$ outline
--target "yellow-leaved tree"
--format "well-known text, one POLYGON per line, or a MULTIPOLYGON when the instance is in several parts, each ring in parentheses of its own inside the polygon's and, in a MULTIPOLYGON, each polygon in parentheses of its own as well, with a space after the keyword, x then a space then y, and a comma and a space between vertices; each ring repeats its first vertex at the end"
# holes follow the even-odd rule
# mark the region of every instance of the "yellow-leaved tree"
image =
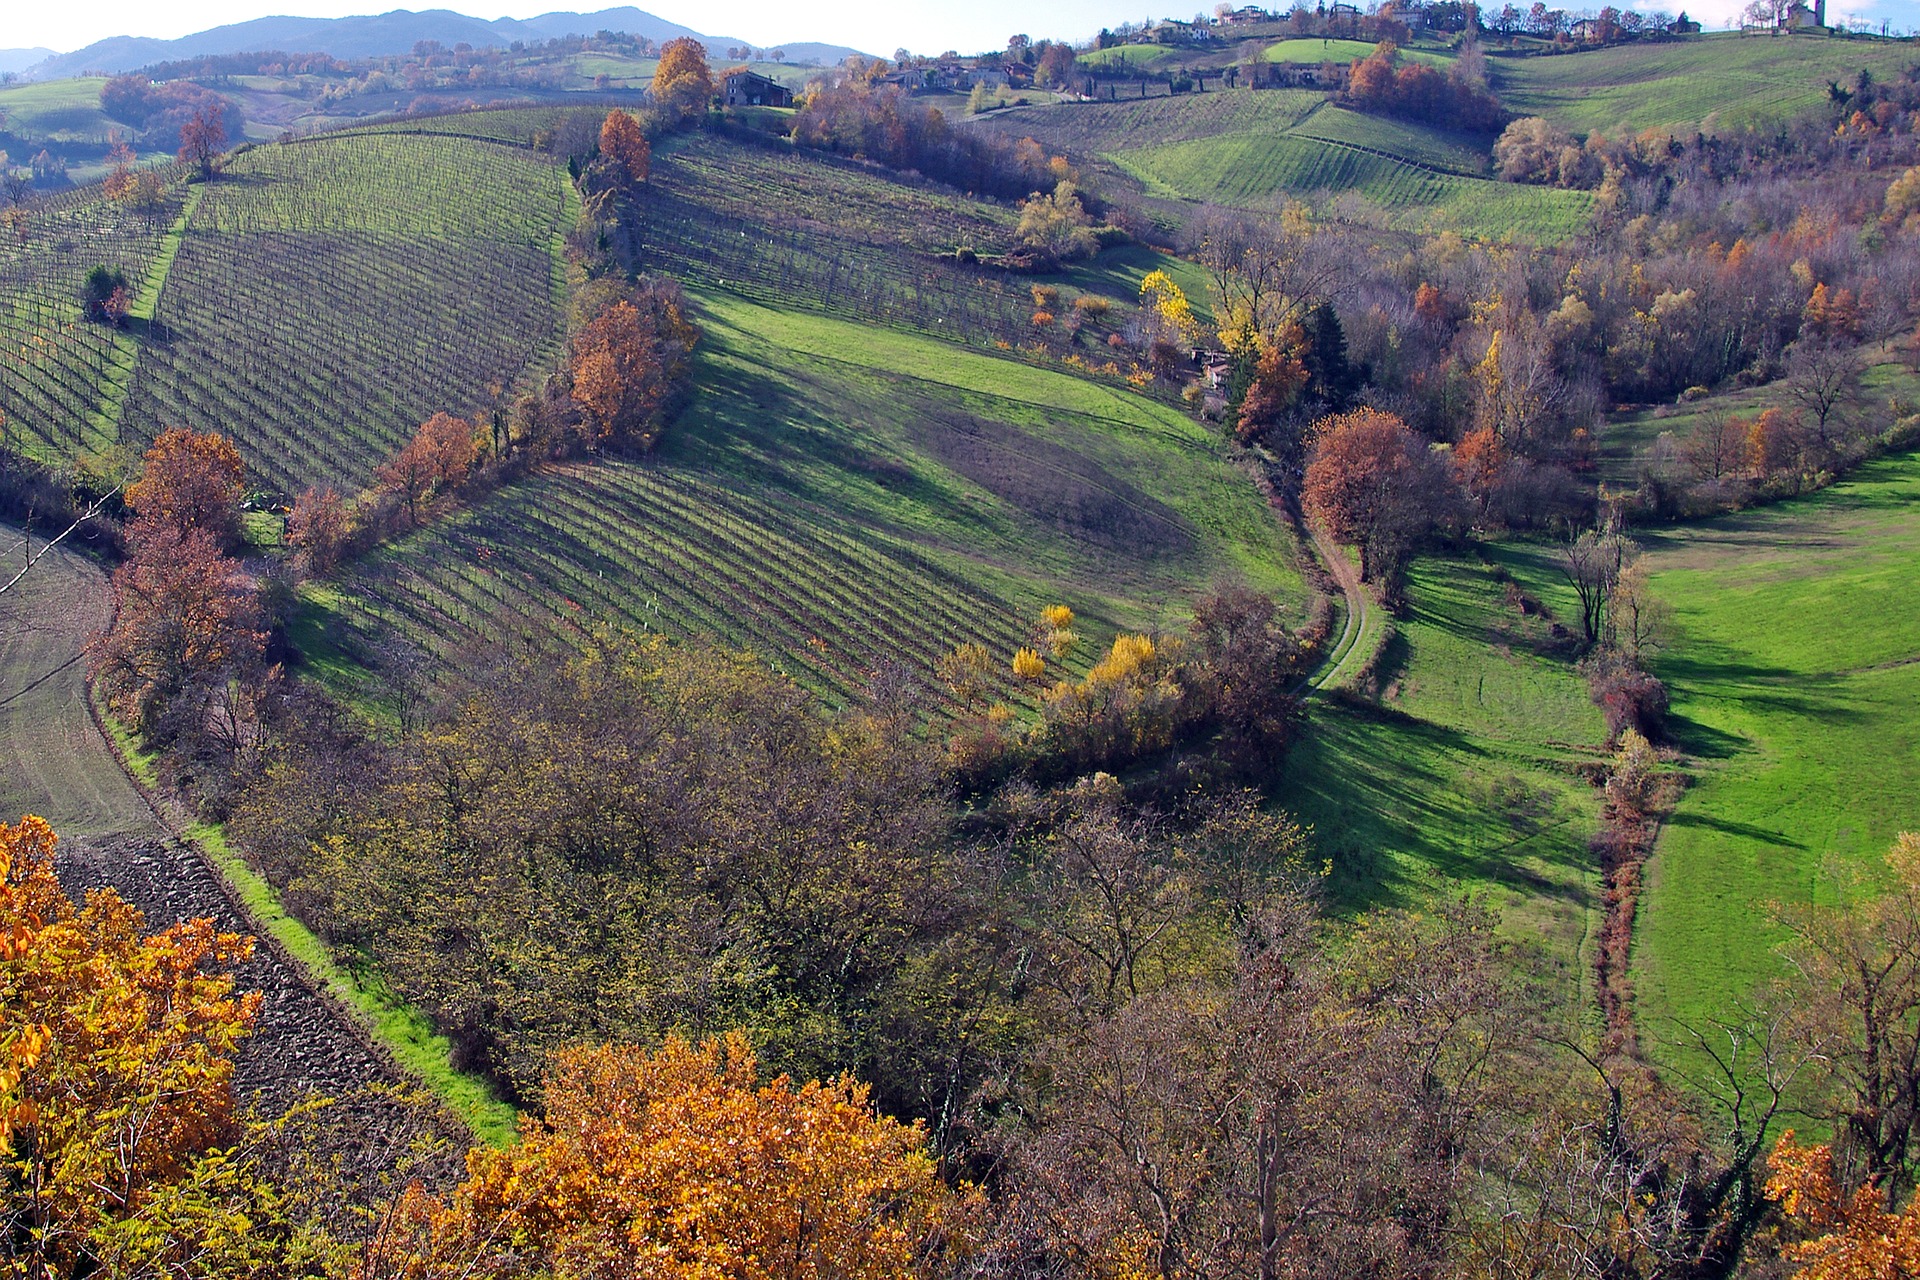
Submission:
POLYGON ((53 872, 54 833, 44 820, 30 815, 16 825, 0 824, 0 1273, 52 1280, 81 1276, 276 1276, 303 1265, 275 1193, 258 1174, 233 1111, 232 1052, 254 1021, 261 997, 236 994, 229 968, 250 953, 252 942, 199 918, 147 936, 139 913, 110 890, 96 890, 79 906, 65 894, 53 872))
POLYGON ((657 1052, 616 1044, 558 1054, 546 1085, 544 1119, 523 1121, 522 1141, 510 1150, 470 1153, 468 1180, 446 1201, 411 1188, 389 1215, 362 1260, 356 1279, 488 1276, 656 1277, 660 1280, 888 1280, 932 1274, 966 1237, 973 1203, 940 1182, 921 1130, 875 1114, 866 1087, 848 1078, 796 1087, 784 1076, 760 1084, 755 1056, 743 1034, 696 1044, 671 1036, 657 1052))

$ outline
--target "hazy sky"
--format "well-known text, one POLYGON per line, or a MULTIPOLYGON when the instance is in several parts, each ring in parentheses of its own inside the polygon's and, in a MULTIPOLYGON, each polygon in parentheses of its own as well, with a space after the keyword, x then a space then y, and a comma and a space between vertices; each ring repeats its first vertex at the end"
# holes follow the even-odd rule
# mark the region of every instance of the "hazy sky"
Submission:
MULTIPOLYGON (((971 0, 964 4, 846 0, 799 6, 788 0, 650 0, 642 0, 638 7, 693 28, 771 45, 783 41, 815 40, 843 44, 888 56, 897 46, 932 54, 952 47, 968 53, 998 46, 1014 31, 1038 37, 1084 38, 1105 25, 1165 16, 1191 17, 1195 9, 1155 7, 1129 13, 1122 0, 971 0)), ((80 0, 66 4, 41 0, 0 0, 0 47, 48 47, 65 52, 116 34, 170 37, 274 13, 329 17, 384 11, 392 0, 121 0, 80 0)), ((451 0, 441 6, 487 18, 531 16, 560 9, 590 12, 607 6, 606 0, 543 0, 493 7, 489 0, 451 0)), ((1891 21, 1896 29, 1920 28, 1920 0, 1829 0, 1829 10, 1891 21)), ((1674 0, 1642 0, 1638 7, 1686 8, 1702 21, 1723 21, 1741 7, 1743 0, 1706 0, 1690 5, 1674 0)), ((1556 7, 1586 8, 1588 0, 1555 0, 1556 7)), ((436 8, 430 0, 395 7, 436 8)), ((1212 9, 1211 0, 1194 8, 1212 9)))

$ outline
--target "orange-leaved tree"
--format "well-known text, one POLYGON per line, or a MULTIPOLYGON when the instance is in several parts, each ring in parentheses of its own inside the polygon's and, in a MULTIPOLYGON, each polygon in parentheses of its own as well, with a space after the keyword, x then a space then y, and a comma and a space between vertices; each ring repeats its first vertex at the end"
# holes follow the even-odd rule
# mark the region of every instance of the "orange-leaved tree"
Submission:
POLYGON ((656 1053, 621 1044, 559 1054, 546 1086, 544 1119, 523 1121, 522 1142, 509 1150, 477 1151, 469 1155, 469 1178, 447 1202, 413 1191, 399 1201, 364 1254, 358 1277, 424 1280, 466 1275, 646 1276, 669 1280, 877 1280, 930 1275, 965 1236, 970 1202, 940 1182, 921 1130, 875 1114, 866 1089, 849 1078, 794 1087, 785 1076, 760 1084, 754 1055, 743 1034, 697 1044, 671 1036, 656 1053))
POLYGON ((655 102, 676 116, 685 117, 705 111, 715 91, 705 46, 691 37, 681 37, 669 41, 662 47, 651 85, 651 93, 655 102))
POLYGON ((136 541, 147 531, 162 525, 183 535, 202 530, 211 535, 222 551, 238 541, 240 505, 245 490, 243 462, 233 442, 214 432, 198 433, 176 426, 161 432, 145 455, 140 479, 129 486, 124 497, 137 518, 132 533, 136 541))
POLYGON ((1788 1262, 1802 1264, 1799 1280, 1903 1280, 1920 1274, 1920 1201, 1910 1202, 1901 1213, 1890 1212, 1880 1189, 1869 1182, 1847 1195, 1835 1170, 1832 1151, 1828 1145, 1801 1147, 1790 1130, 1781 1139, 1770 1159, 1771 1176, 1765 1190, 1795 1223, 1815 1234, 1811 1238, 1788 1246, 1783 1253, 1788 1262))
POLYGON ((252 682, 269 636, 257 594, 236 560, 223 554, 211 535, 199 530, 184 535, 164 526, 138 541, 134 556, 117 569, 112 580, 113 622, 90 646, 93 668, 113 709, 144 733, 160 732, 169 710, 197 705, 192 696, 233 680, 252 682))
POLYGON ((391 459, 375 472, 379 486, 395 495, 406 508, 410 524, 417 527, 430 512, 433 505, 465 483, 476 459, 474 424, 450 414, 437 413, 421 425, 412 439, 391 459))
POLYGON ((236 994, 230 967, 250 954, 252 943, 199 918, 146 936, 140 914, 110 890, 95 891, 82 907, 67 898, 52 870, 55 835, 44 820, 29 816, 16 825, 0 824, 0 1189, 0 1273, 35 1277, 276 1275, 289 1247, 273 1193, 251 1165, 234 1112, 231 1054, 258 1014, 259 994, 236 994))
POLYGON ((599 145, 601 153, 618 169, 622 185, 636 184, 646 180, 650 167, 650 145, 634 116, 623 110, 616 109, 609 112, 601 128, 599 145))
POLYGON ((584 413, 587 443, 632 443, 649 449, 656 441, 674 391, 686 376, 699 331, 686 317, 678 292, 664 285, 647 285, 603 308, 576 333, 572 342, 572 398, 584 413))
POLYGON ((1448 467, 1400 417, 1371 408, 1330 417, 1315 424, 1313 453, 1306 472, 1302 498, 1306 512, 1338 540, 1358 546, 1363 576, 1390 584, 1413 549, 1435 529, 1450 525, 1457 519, 1460 496, 1448 467))

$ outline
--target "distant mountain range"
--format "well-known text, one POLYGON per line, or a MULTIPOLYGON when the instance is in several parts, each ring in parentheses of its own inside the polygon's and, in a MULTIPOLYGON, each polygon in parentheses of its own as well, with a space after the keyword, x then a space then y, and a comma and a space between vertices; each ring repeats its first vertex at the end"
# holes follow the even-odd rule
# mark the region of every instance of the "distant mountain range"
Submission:
POLYGON ((0 51, 0 70, 17 69, 30 79, 55 79, 91 72, 121 73, 165 61, 253 51, 322 52, 344 59, 407 53, 421 40, 434 40, 449 48, 464 41, 478 48, 614 30, 659 41, 694 35, 716 53, 734 46, 784 50, 789 63, 834 63, 858 51, 849 48, 808 42, 772 46, 729 36, 707 36, 629 5, 591 13, 555 12, 524 20, 505 18, 489 21, 442 9, 327 19, 274 16, 218 27, 172 40, 116 36, 69 53, 53 54, 47 50, 0 51), (38 55, 16 66, 5 59, 26 55, 38 55))
POLYGON ((55 51, 44 48, 31 48, 29 49, 0 49, 0 74, 23 71, 53 56, 55 51))

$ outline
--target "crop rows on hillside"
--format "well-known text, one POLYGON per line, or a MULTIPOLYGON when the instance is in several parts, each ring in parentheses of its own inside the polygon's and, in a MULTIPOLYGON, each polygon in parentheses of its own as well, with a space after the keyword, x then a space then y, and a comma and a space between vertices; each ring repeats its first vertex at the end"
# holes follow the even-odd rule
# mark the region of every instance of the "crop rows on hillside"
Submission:
POLYGON ((579 106, 533 106, 410 117, 340 130, 327 136, 364 135, 438 135, 492 141, 511 146, 529 147, 536 133, 553 125, 572 110, 593 110, 596 104, 584 98, 579 106))
POLYGON ((1014 213, 1002 207, 901 183, 816 156, 703 140, 704 146, 658 157, 642 197, 644 261, 691 283, 716 286, 784 305, 801 300, 814 307, 952 335, 959 340, 1016 339, 1030 332, 1031 301, 1024 284, 938 256, 962 246, 991 255, 1011 247, 1014 213))
POLYGON ((1493 87, 1518 115, 1542 115, 1573 131, 1658 128, 1713 131, 1777 125, 1825 100, 1829 79, 1848 86, 1864 68, 1880 79, 1898 76, 1917 61, 1909 44, 1832 38, 1816 35, 1778 37, 1718 35, 1657 46, 1623 46, 1550 57, 1492 59, 1493 87))
POLYGON ((178 206, 176 200, 149 219, 101 197, 97 187, 52 198, 34 207, 18 233, 0 230, 0 413, 5 413, 7 438, 28 449, 62 459, 112 442, 99 428, 112 382, 132 361, 125 338, 106 325, 84 321, 81 298, 84 279, 94 266, 118 267, 125 272, 130 290, 139 290, 159 251, 165 228, 178 206))
POLYGON ((555 240, 569 217, 565 175, 528 153, 455 138, 398 135, 325 139, 251 151, 235 159, 228 176, 205 188, 160 298, 123 416, 123 432, 138 441, 171 424, 220 429, 234 436, 259 481, 284 492, 322 481, 353 489, 426 418, 436 411, 475 412, 560 341, 560 315, 554 280, 555 240))
POLYGON ((1014 139, 1028 132, 1051 147, 1067 149, 1071 154, 1102 153, 1120 146, 1135 148, 1206 139, 1237 133, 1277 134, 1290 128, 1326 99, 1324 94, 1302 89, 1254 91, 1246 90, 1016 109, 980 119, 974 127, 990 128, 1014 139))
POLYGON ((1180 143, 1116 154, 1115 161, 1164 194, 1241 206, 1264 206, 1292 196, 1321 203, 1350 192, 1385 212, 1389 224, 1427 229, 1448 228, 1496 239, 1553 240, 1575 233, 1587 220, 1592 200, 1587 194, 1495 182, 1425 169, 1373 152, 1291 136, 1268 138, 1242 136, 1201 143, 1180 143))
POLYGON ((859 688, 876 665, 890 659, 926 668, 951 645, 970 638, 1007 653, 1024 632, 1006 606, 904 545, 869 532, 842 534, 827 514, 765 500, 692 472, 642 464, 606 463, 563 468, 443 523, 361 567, 343 609, 356 629, 369 634, 391 627, 443 660, 520 631, 538 635, 604 623, 701 638, 759 653, 818 691, 843 697, 859 688))
POLYGON ((1414 162, 1471 176, 1485 174, 1489 167, 1489 147, 1487 137, 1452 133, 1328 105, 1308 115, 1290 131, 1296 137, 1329 141, 1386 153, 1414 162))

